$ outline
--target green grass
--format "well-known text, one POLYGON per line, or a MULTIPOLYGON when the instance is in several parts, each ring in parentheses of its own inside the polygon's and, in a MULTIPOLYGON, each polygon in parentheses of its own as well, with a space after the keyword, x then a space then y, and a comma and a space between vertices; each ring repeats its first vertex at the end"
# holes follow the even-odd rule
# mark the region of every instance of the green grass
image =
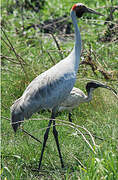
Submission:
MULTIPOLYGON (((13 104, 14 100, 20 97, 29 83, 39 74, 53 66, 53 63, 48 53, 49 52, 55 63, 59 62, 61 58, 54 40, 51 35, 39 33, 39 29, 34 30, 33 28, 26 31, 22 30, 23 23, 20 8, 15 9, 14 14, 8 12, 8 8, 13 6, 13 1, 11 0, 6 3, 6 1, 2 1, 2 24, 5 35, 2 31, 2 59, 1 63, 2 73, 1 72, 2 78, 1 84, 2 96, 1 109, 2 114, 1 123, 2 127, 1 132, 2 142, 1 150, 2 164, 0 174, 2 180, 20 180, 55 179, 74 180, 78 179, 85 180, 98 180, 102 179, 107 180, 114 180, 118 179, 118 112, 118 100, 111 92, 105 89, 97 89, 93 95, 93 99, 90 103, 82 104, 77 108, 73 110, 72 115, 74 126, 78 125, 84 127, 98 137, 102 138, 102 140, 95 138, 96 148, 88 135, 84 135, 96 151, 95 155, 87 143, 83 139, 81 135, 77 135, 77 131, 68 124, 68 113, 64 112, 59 114, 56 121, 57 127, 59 134, 59 140, 65 167, 61 169, 60 161, 58 155, 54 139, 51 128, 49 137, 42 162, 41 171, 40 173, 32 170, 37 169, 42 145, 29 137, 19 129, 15 135, 12 129, 10 122, 10 106, 13 104), (7 44, 9 44, 7 37, 8 37, 17 54, 21 56, 23 60, 14 54, 13 49, 10 49, 7 44)), ((105 83, 117 90, 117 79, 118 75, 117 70, 118 65, 117 60, 117 51, 118 47, 117 43, 101 42, 98 40, 100 36, 104 36, 104 33, 108 25, 104 25, 104 21, 110 11, 104 8, 98 10, 106 15, 106 17, 88 16, 87 14, 83 19, 79 20, 78 24, 81 30, 82 39, 84 52, 81 56, 87 58, 90 46, 94 54, 91 55, 92 60, 96 62, 96 56, 98 61, 107 72, 113 72, 113 77, 106 81, 101 73, 97 71, 97 76, 93 73, 90 66, 82 65, 79 68, 77 79, 75 86, 81 88, 85 93, 85 86, 89 79, 94 79, 105 83), (93 19, 98 21, 94 22, 93 19)), ((69 15, 69 12, 72 5, 72 1, 65 1, 46 1, 45 8, 38 13, 33 12, 24 9, 24 22, 26 27, 33 22, 37 24, 49 18, 54 18, 65 14, 69 15)), ((23 127, 41 141, 43 141, 43 135, 48 124, 48 120, 50 117, 50 112, 45 112, 33 115, 30 120, 25 120, 23 127)), ((58 31, 55 35, 59 43, 64 58, 70 53, 74 41, 73 36, 60 38, 61 37, 58 31)), ((109 1, 93 2, 84 0, 84 3, 93 8, 110 5, 109 1)), ((114 12, 114 24, 116 21, 117 16, 114 12)), ((86 133, 80 128, 77 129, 84 133, 86 133)), ((112 2, 116 5, 116 1, 112 2)))

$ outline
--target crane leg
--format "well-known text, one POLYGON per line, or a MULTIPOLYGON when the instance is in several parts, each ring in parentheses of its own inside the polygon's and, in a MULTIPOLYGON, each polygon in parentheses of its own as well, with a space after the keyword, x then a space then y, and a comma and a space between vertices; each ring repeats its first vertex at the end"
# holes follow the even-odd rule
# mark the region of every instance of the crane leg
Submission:
POLYGON ((71 116, 72 116, 71 112, 69 112, 69 121, 72 122, 71 116))
POLYGON ((64 165, 61 153, 58 139, 58 133, 56 129, 55 122, 55 120, 53 120, 53 133, 56 143, 59 155, 61 163, 61 167, 64 168, 64 165))
POLYGON ((50 122, 49 120, 48 129, 47 127, 46 131, 44 135, 44 138, 43 145, 40 158, 38 170, 40 170, 42 160, 44 151, 48 137, 49 132, 52 121, 53 117, 53 112, 52 114, 50 122))

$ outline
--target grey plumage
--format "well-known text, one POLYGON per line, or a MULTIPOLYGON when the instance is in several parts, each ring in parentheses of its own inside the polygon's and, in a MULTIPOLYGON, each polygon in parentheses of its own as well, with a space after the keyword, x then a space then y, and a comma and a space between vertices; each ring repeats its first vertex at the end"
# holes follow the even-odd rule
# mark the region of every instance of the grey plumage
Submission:
POLYGON ((90 102, 92 99, 92 94, 94 90, 100 87, 101 88, 105 88, 112 91, 113 93, 117 94, 117 92, 112 88, 107 85, 104 84, 96 81, 90 81, 92 82, 88 82, 86 85, 86 89, 87 95, 81 90, 78 88, 74 87, 68 96, 60 105, 58 109, 58 111, 61 111, 66 110, 70 111, 74 108, 79 106, 81 103, 90 102))
POLYGON ((76 16, 81 17, 84 12, 87 12, 96 14, 101 15, 101 14, 87 7, 81 3, 80 3, 73 5, 71 12, 71 16, 75 30, 75 44, 73 49, 69 56, 62 60, 54 66, 48 70, 41 74, 32 81, 26 89, 23 94, 19 99, 15 101, 11 108, 11 120, 12 126, 15 132, 20 124, 24 119, 25 118, 29 118, 33 115, 32 114, 40 110, 41 109, 53 109, 58 107, 60 103, 61 103, 66 99, 73 87, 75 83, 76 79, 76 75, 77 73, 80 60, 81 48, 81 37, 77 23, 76 16))
POLYGON ((58 107, 58 112, 64 111, 65 110, 69 111, 69 121, 73 122, 72 121, 71 116, 71 112, 74 108, 78 107, 81 103, 86 103, 91 101, 92 99, 93 91, 98 88, 105 88, 113 92, 113 94, 117 95, 117 93, 114 89, 109 86, 97 81, 90 81, 92 82, 88 82, 86 85, 86 88, 87 96, 81 89, 74 87, 73 88, 67 97, 58 107))
POLYGON ((87 12, 96 14, 101 15, 101 14, 87 7, 81 3, 78 3, 73 6, 71 10, 71 16, 73 24, 75 31, 75 44, 73 49, 69 56, 62 60, 54 66, 48 70, 41 74, 32 81, 26 89, 23 94, 19 99, 15 101, 11 108, 11 120, 12 126, 15 132, 20 124, 24 119, 25 118, 29 118, 31 117, 33 113, 40 111, 40 109, 51 109, 52 113, 51 118, 49 122, 48 127, 45 132, 44 137, 43 145, 40 158, 38 170, 40 170, 40 168, 43 156, 44 151, 48 137, 49 132, 51 124, 52 124, 52 118, 53 120, 53 133, 56 143, 61 163, 62 169, 64 166, 58 140, 58 133, 55 126, 55 116, 56 110, 61 103, 65 100, 71 91, 75 83, 76 79, 76 74, 77 74, 80 61, 81 47, 81 37, 77 23, 77 21, 76 16, 81 17, 84 12, 87 12))
POLYGON ((11 113, 12 125, 15 132, 20 124, 20 121, 23 121, 25 117, 27 119, 31 117, 33 113, 37 112, 40 109, 52 109, 56 107, 66 98, 73 87, 74 84, 76 79, 76 74, 73 68, 66 68, 68 61, 67 63, 66 58, 63 63, 63 68, 61 66, 62 61, 57 64, 47 71, 43 73, 33 80, 26 89, 23 94, 19 99, 15 101, 11 108, 11 113), (67 70, 65 74, 64 72, 65 68, 68 69, 67 70), (58 66, 58 70, 57 68, 58 66))

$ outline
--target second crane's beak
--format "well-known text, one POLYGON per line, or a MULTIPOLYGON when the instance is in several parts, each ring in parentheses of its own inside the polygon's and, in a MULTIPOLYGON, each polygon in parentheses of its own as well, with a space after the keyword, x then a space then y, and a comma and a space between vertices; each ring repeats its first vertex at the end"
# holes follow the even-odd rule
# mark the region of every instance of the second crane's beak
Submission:
POLYGON ((86 12, 96 14, 101 16, 105 16, 104 15, 98 12, 97 12, 94 10, 90 8, 87 8, 86 12))
POLYGON ((116 96, 117 94, 116 90, 112 88, 109 86, 102 84, 100 84, 100 87, 105 88, 111 90, 116 96))

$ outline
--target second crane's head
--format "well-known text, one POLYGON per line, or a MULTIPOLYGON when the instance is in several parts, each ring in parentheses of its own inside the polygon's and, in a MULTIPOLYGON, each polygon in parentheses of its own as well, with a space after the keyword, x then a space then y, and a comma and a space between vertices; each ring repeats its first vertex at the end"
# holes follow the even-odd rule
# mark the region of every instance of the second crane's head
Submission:
POLYGON ((94 10, 87 7, 83 4, 82 3, 78 3, 74 5, 73 4, 72 11, 75 11, 76 15, 78 18, 83 17, 81 16, 85 13, 91 13, 103 16, 101 13, 97 12, 94 10))
POLYGON ((90 81, 92 82, 88 82, 86 86, 86 90, 89 96, 89 93, 94 91, 95 89, 99 88, 99 87, 108 89, 112 91, 116 96, 117 94, 117 92, 112 88, 111 87, 100 82, 94 81, 90 81))

